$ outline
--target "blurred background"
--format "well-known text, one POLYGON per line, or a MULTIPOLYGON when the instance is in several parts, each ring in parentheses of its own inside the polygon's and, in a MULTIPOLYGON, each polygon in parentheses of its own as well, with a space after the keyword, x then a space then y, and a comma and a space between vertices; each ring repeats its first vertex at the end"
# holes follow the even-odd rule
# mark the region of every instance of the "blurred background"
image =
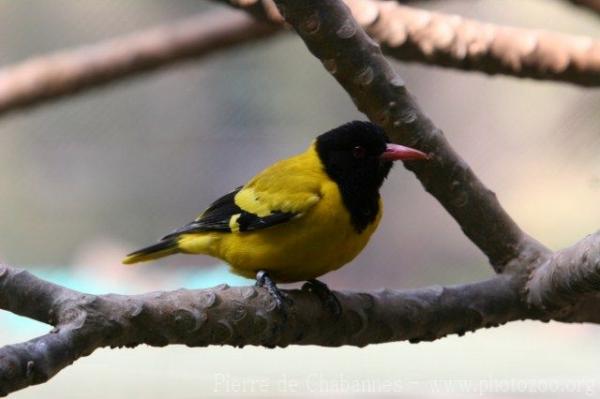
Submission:
MULTIPOLYGON (((282 35, 251 46, 237 47, 197 62, 188 63, 24 112, 11 113, 0 121, 0 260, 61 284, 92 293, 141 293, 151 290, 208 287, 221 283, 243 286, 254 282, 230 275, 224 265, 211 258, 178 255, 147 266, 125 267, 120 264, 122 257, 192 219, 215 198, 242 183, 273 161, 302 151, 316 135, 351 119, 364 119, 341 88, 294 35, 282 35)), ((138 395, 150 398, 239 397, 243 392, 260 398, 292 393, 299 397, 330 395, 384 397, 392 392, 421 397, 461 397, 479 394, 485 397, 587 397, 600 394, 600 329, 596 326, 519 322, 498 328, 416 345, 398 343, 356 348, 326 349, 317 347, 276 349, 188 348, 180 347, 101 350, 59 373, 51 382, 13 394, 14 398, 127 398, 138 395)), ((526 231, 554 250, 568 246, 600 227, 600 91, 562 84, 465 73, 412 64, 395 64, 422 106, 485 183, 495 191, 505 208, 526 231)), ((350 265, 323 278, 336 289, 414 288, 435 284, 456 284, 491 277, 491 267, 446 213, 405 169, 396 167, 384 188, 385 217, 367 249, 350 265)), ((0 65, 7 66, 34 56, 107 39, 209 10, 215 6, 198 0, 82 0, 0 0, 0 65)), ((599 17, 557 0, 425 1, 422 6, 491 22, 600 37, 599 17)), ((0 311, 0 345, 25 340, 47 331, 47 326, 0 311)))

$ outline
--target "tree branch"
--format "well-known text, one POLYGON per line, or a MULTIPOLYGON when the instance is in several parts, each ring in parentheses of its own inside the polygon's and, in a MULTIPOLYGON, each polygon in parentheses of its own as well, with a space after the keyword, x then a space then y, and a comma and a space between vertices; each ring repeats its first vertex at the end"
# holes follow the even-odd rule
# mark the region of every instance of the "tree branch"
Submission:
POLYGON ((542 80, 551 80, 567 82, 585 86, 600 87, 600 42, 589 37, 563 34, 541 30, 534 30, 494 25, 460 17, 410 8, 387 1, 349 0, 350 4, 367 2, 372 9, 366 12, 378 15, 366 28, 368 33, 381 44, 384 52, 400 60, 413 61, 464 70, 476 70, 490 75, 499 74, 542 80))
POLYGON ((588 294, 600 292, 600 232, 596 232, 575 245, 562 251, 556 253, 550 258, 532 274, 528 287, 528 296, 530 303, 536 306, 551 309, 564 308, 580 300, 588 294))
POLYGON ((286 20, 294 27, 309 49, 350 95, 360 111, 364 112, 372 121, 384 127, 392 141, 416 147, 433 155, 429 162, 407 162, 406 166, 416 174, 428 192, 432 194, 457 221, 465 233, 487 256, 497 272, 502 272, 510 261, 520 257, 534 258, 549 251, 525 234, 502 208, 496 197, 477 177, 465 162, 451 147, 441 132, 423 113, 407 90, 402 79, 383 56, 379 47, 356 23, 347 7, 339 1, 277 2, 285 11, 286 20))
POLYGON ((155 28, 98 44, 30 60, 18 65, 0 70, 0 114, 38 104, 122 79, 192 58, 199 58, 241 43, 247 43, 270 36, 280 30, 268 23, 257 21, 238 12, 220 10, 213 12, 205 13, 174 24, 155 28))
MULTIPOLYGON (((368 0, 345 0, 358 22, 374 40, 380 44, 384 53, 402 61, 410 61, 462 70, 483 72, 491 75, 501 74, 523 78, 559 81, 594 87, 600 86, 600 42, 589 37, 563 34, 553 32, 500 26, 451 15, 416 9, 398 4, 394 1, 368 0)), ((231 5, 249 10, 254 16, 281 24, 281 17, 271 11, 265 14, 263 7, 270 10, 271 0, 237 2, 230 0, 219 0, 231 5)))
MULTIPOLYGON (((555 80, 590 86, 600 86, 600 46, 597 41, 584 37, 513 28, 506 28, 464 19, 460 17, 427 12, 396 4, 392 1, 347 0, 359 22, 376 41, 380 42, 384 52, 398 59, 454 68, 547 80, 555 80)), ((170 25, 152 29, 91 46, 34 59, 0 70, 0 115, 18 109, 22 109, 167 66, 188 59, 199 58, 234 45, 255 41, 282 31, 276 27, 284 21, 271 0, 235 2, 235 5, 270 23, 261 23, 227 12, 212 12, 170 25)), ((229 4, 230 0, 219 0, 229 4)))
POLYGON ((534 271, 529 288, 529 297, 522 295, 524 282, 517 273, 506 273, 481 282, 449 287, 437 286, 413 290, 381 290, 362 293, 348 292, 334 292, 343 307, 342 315, 336 320, 315 294, 304 290, 286 291, 294 304, 287 318, 282 318, 268 292, 264 288, 220 286, 210 289, 157 292, 140 295, 90 295, 71 290, 40 279, 23 270, 0 266, 0 308, 56 326, 51 332, 24 343, 8 345, 0 349, 0 396, 28 386, 45 382, 79 358, 90 354, 100 347, 134 347, 141 344, 160 347, 171 344, 184 344, 191 347, 214 345, 284 347, 289 345, 354 346, 400 341, 418 342, 435 340, 451 334, 460 334, 524 319, 600 323, 597 310, 600 303, 600 233, 596 233, 573 246, 555 254, 548 263, 534 271), (549 281, 540 276, 553 275, 549 281))
POLYGON ((78 336, 69 328, 64 330, 52 332, 23 343, 10 345, 0 348, 0 396, 5 396, 14 391, 33 385, 44 383, 64 368, 70 365, 84 353, 80 352, 78 336))
POLYGON ((499 276, 483 282, 452 287, 435 287, 407 291, 385 290, 363 293, 335 292, 343 308, 342 316, 335 321, 314 294, 301 290, 287 291, 294 302, 293 310, 284 323, 267 291, 261 288, 249 287, 232 288, 225 286, 202 290, 181 290, 132 296, 110 294, 98 296, 79 293, 39 279, 25 271, 4 267, 0 275, 0 307, 16 313, 55 325, 53 332, 26 342, 0 348, 0 393, 4 395, 27 386, 44 382, 82 356, 90 355, 97 348, 122 346, 183 344, 196 347, 216 344, 237 346, 252 345, 274 346, 305 345, 339 346, 343 345, 364 346, 368 344, 405 340, 413 342, 434 340, 449 334, 466 332, 529 317, 534 314, 520 303, 518 285, 508 276, 499 276), (11 296, 19 296, 19 301, 5 302, 11 296), (31 309, 45 309, 39 314, 31 309))
POLYGON ((335 320, 313 293, 300 290, 287 291, 294 304, 285 320, 266 289, 251 287, 232 288, 225 286, 204 290, 181 290, 130 296, 109 294, 96 296, 78 292, 39 279, 27 272, 0 266, 0 308, 53 325, 52 332, 27 342, 0 347, 0 394, 7 394, 24 387, 46 381, 69 364, 101 347, 182 344, 190 346, 225 345, 260 345, 269 347, 290 345, 355 346, 404 340, 418 342, 524 319, 600 323, 597 310, 600 299, 600 232, 588 237, 575 246, 554 254, 522 232, 501 207, 493 193, 483 185, 467 165, 452 149, 442 134, 420 110, 401 79, 382 55, 380 49, 358 25, 345 5, 337 0, 279 0, 279 6, 310 49, 352 97, 358 108, 387 130, 393 140, 419 148, 432 154, 431 162, 406 164, 458 222, 469 238, 485 252, 499 274, 490 280, 453 287, 434 287, 407 291, 385 290, 363 293, 335 293, 344 309, 341 317, 335 320))

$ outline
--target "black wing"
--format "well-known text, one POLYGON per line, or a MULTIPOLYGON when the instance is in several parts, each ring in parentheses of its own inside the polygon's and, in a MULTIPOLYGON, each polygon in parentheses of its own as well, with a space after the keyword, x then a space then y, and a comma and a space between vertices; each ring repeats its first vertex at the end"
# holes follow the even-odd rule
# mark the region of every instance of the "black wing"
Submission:
POLYGON ((296 214, 289 212, 272 211, 272 213, 264 217, 260 217, 254 214, 243 210, 235 204, 234 197, 243 187, 238 187, 233 191, 225 195, 214 202, 195 220, 165 236, 163 240, 168 239, 183 234, 212 231, 221 232, 232 232, 231 226, 234 225, 234 231, 238 231, 243 232, 257 230, 270 227, 287 221, 293 218, 296 214))

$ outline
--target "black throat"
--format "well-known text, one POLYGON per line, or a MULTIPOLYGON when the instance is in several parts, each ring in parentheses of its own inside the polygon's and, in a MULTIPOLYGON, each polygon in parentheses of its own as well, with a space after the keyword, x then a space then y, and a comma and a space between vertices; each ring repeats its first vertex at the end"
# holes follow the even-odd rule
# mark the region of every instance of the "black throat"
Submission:
POLYGON ((360 233, 376 220, 380 207, 379 203, 380 197, 378 187, 374 187, 368 188, 355 185, 356 182, 349 179, 345 179, 344 176, 335 176, 329 176, 335 181, 339 188, 344 205, 350 214, 352 223, 357 232, 360 233))
POLYGON ((379 189, 384 178, 378 174, 379 165, 363 170, 350 170, 344 167, 344 159, 336 159, 336 153, 324 155, 317 145, 317 151, 322 162, 326 173, 337 185, 340 191, 343 203, 350 215, 352 224, 359 234, 367 227, 376 220, 380 208, 379 199, 380 201, 379 189))

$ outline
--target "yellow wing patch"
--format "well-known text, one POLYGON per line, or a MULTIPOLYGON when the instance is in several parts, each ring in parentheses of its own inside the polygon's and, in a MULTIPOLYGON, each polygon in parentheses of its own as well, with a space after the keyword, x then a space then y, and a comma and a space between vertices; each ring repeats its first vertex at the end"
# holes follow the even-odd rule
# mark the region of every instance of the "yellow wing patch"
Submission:
POLYGON ((323 172, 321 163, 315 150, 312 146, 308 151, 296 156, 276 163, 259 174, 240 190, 235 196, 234 200, 236 205, 246 212, 252 213, 260 217, 264 217, 276 212, 303 214, 321 200, 323 184, 327 183, 327 177, 323 172))
POLYGON ((231 217, 229 221, 229 227, 231 231, 236 233, 240 231, 240 227, 238 223, 238 219, 240 218, 241 214, 236 214, 231 217))
POLYGON ((240 207, 244 211, 252 213, 260 217, 264 217, 270 215, 273 211, 301 214, 316 204, 320 200, 320 196, 313 193, 301 192, 294 193, 289 192, 284 195, 280 192, 276 193, 270 192, 259 192, 251 187, 242 189, 236 196, 235 201, 236 205, 240 207))

